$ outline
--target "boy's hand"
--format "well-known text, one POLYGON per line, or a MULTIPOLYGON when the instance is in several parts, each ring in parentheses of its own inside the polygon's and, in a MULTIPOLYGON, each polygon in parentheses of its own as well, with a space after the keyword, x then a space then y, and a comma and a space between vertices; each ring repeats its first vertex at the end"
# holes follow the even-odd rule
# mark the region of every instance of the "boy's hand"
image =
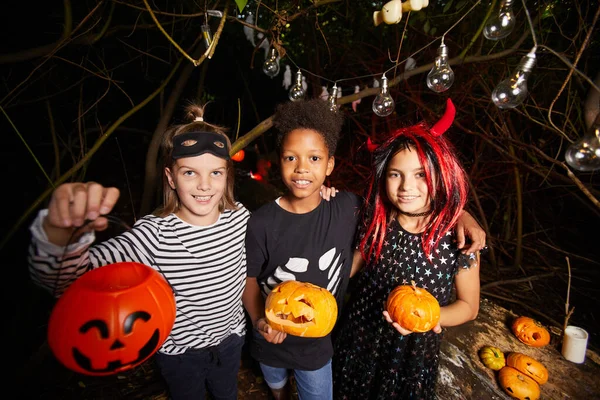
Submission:
POLYGON ((486 233, 472 216, 466 211, 464 211, 457 221, 455 232, 456 232, 457 247, 460 249, 463 254, 469 254, 474 253, 482 249, 486 246, 486 233), (465 243, 467 236, 470 240, 470 244, 465 243))
POLYGON ((106 229, 108 225, 108 220, 102 216, 111 212, 119 197, 120 191, 114 187, 106 187, 94 182, 86 183, 70 183, 62 184, 54 190, 48 208, 48 214, 42 223, 50 242, 64 246, 74 228, 81 227, 86 221, 90 221, 86 229, 100 231, 106 229))
POLYGON ((327 187, 323 185, 322 184, 320 192, 321 196, 324 200, 328 201, 332 198, 335 197, 339 190, 335 189, 335 187, 327 187))
POLYGON ((273 329, 268 323, 265 318, 260 318, 257 322, 256 327, 257 331, 264 337, 266 341, 274 344, 278 344, 282 343, 287 336, 286 332, 283 332, 273 329))

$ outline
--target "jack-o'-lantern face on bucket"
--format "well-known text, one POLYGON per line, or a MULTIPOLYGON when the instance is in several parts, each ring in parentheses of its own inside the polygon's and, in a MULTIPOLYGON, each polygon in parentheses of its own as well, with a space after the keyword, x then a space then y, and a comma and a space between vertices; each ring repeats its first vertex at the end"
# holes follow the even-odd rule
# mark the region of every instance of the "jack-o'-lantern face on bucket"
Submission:
POLYGON ((271 326, 275 329, 292 335, 306 337, 323 337, 330 333, 336 321, 338 308, 334 296, 327 290, 313 284, 295 281, 287 281, 281 283, 273 289, 267 298, 265 308, 265 316, 271 326))
POLYGON ((171 331, 175 318, 175 301, 171 288, 158 272, 144 265, 136 263, 118 263, 102 267, 85 274, 70 286, 56 303, 51 315, 48 328, 48 342, 55 356, 67 367, 77 372, 89 375, 109 375, 130 369, 142 363, 158 350, 171 331))

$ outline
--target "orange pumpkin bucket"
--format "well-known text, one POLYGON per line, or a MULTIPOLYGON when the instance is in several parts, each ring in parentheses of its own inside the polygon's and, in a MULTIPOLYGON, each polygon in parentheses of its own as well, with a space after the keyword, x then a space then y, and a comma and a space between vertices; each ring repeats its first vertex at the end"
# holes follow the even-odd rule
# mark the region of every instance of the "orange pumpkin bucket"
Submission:
POLYGON ((123 372, 141 364, 159 349, 170 333, 174 323, 176 314, 175 299, 171 287, 157 271, 143 264, 132 262, 122 262, 104 266, 85 273, 70 286, 57 301, 50 316, 48 327, 48 343, 55 357, 65 366, 73 371, 88 375, 101 376, 123 372))

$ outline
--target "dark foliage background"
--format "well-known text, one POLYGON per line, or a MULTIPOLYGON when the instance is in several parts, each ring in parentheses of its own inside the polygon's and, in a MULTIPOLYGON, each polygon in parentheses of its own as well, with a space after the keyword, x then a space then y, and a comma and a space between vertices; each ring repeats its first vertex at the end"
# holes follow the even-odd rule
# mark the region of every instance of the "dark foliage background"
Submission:
POLYGON ((569 322, 586 328, 591 335, 590 346, 598 347, 598 270, 599 174, 574 170, 564 163, 564 150, 586 133, 586 101, 599 84, 598 1, 527 1, 538 45, 537 64, 529 80, 530 94, 523 105, 513 110, 499 110, 490 100, 490 92, 534 45, 522 2, 513 2, 518 23, 509 38, 494 43, 483 38, 480 30, 489 10, 497 6, 497 1, 450 0, 430 3, 427 8, 404 16, 399 24, 373 27, 372 13, 382 7, 382 1, 252 1, 240 12, 231 1, 180 2, 50 0, 43 3, 11 2, 11 11, 2 13, 0 61, 1 153, 5 211, 1 214, 5 320, 4 326, 5 360, 15 360, 14 372, 22 379, 44 343, 46 324, 54 299, 30 283, 25 259, 29 237, 28 226, 38 209, 45 205, 53 184, 75 180, 94 180, 121 188, 122 197, 114 214, 130 224, 156 206, 160 173, 155 144, 167 124, 180 121, 186 101, 209 101, 207 120, 229 127, 235 151, 245 148, 247 158, 237 166, 236 196, 252 210, 280 193, 270 118, 277 103, 289 100, 281 81, 287 64, 294 74, 299 66, 307 79, 309 96, 315 97, 336 81, 344 96, 338 100, 347 118, 330 185, 362 194, 370 160, 364 146, 366 139, 381 140, 395 127, 440 118, 447 96, 457 105, 457 118, 449 134, 459 150, 472 179, 472 198, 468 209, 486 229, 491 250, 482 267, 483 295, 521 313, 536 317, 559 335, 564 322, 567 290, 570 286, 569 307, 576 307, 569 322), (439 94, 429 91, 424 80, 432 65, 441 35, 448 31, 445 38, 456 79, 449 91, 439 94), (397 109, 389 118, 379 118, 372 113, 373 83, 386 70, 397 109), (281 73, 273 79, 263 74, 264 49, 259 47, 259 33, 288 54, 280 59, 281 73), (206 58, 200 30, 207 9, 229 11, 219 34, 219 16, 207 20, 218 41, 211 59, 206 58), (249 13, 255 14, 256 49, 244 36, 243 24, 249 13), (263 182, 250 179, 268 161, 272 164, 263 182), (418 68, 404 74, 404 59, 413 56, 418 68), (355 113, 349 103, 362 98, 355 113), (203 62, 195 67, 187 56, 203 62), (157 20, 171 39, 157 28, 157 20), (355 84, 362 91, 354 95, 355 84))

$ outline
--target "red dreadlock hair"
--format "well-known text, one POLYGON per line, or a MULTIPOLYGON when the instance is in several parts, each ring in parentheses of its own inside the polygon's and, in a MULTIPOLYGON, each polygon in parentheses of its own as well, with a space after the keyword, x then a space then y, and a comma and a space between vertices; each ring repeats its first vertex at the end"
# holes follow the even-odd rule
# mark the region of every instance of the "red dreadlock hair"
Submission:
POLYGON ((422 235, 423 248, 427 258, 446 232, 453 228, 462 212, 468 196, 468 184, 466 174, 451 143, 433 128, 439 127, 439 123, 430 129, 424 122, 412 126, 396 130, 385 143, 373 150, 373 167, 362 213, 362 223, 360 229, 361 240, 359 247, 364 259, 379 258, 384 241, 388 223, 397 217, 398 213, 387 198, 386 191, 387 167, 394 155, 403 150, 408 149, 416 151, 420 162, 425 170, 426 180, 431 201, 431 217, 422 235))

